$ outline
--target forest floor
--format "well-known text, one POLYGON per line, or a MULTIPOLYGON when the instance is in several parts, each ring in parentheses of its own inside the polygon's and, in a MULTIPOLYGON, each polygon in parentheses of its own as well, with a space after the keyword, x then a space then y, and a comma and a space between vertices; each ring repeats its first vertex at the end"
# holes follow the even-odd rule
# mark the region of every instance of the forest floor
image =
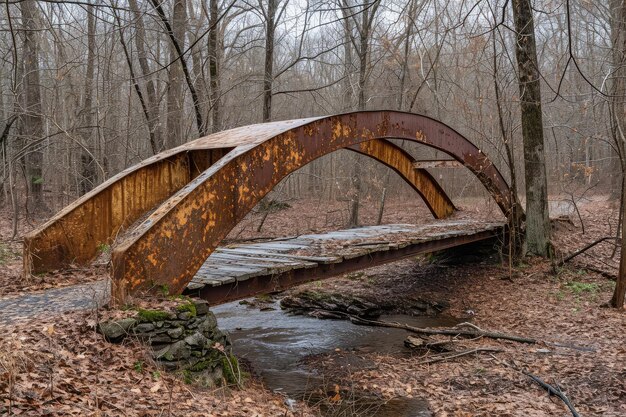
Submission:
MULTIPOLYGON (((464 348, 497 347, 502 352, 477 354, 435 363, 425 363, 433 354, 407 351, 401 354, 337 351, 309 358, 308 365, 323 372, 342 389, 373 393, 387 399, 416 396, 426 398, 433 416, 560 416, 569 414, 563 403, 510 366, 528 371, 549 383, 560 386, 582 415, 626 416, 626 377, 625 314, 603 306, 610 298, 614 283, 593 269, 603 271, 604 275, 615 274, 619 252, 611 259, 612 245, 606 242, 555 271, 550 262, 532 259, 512 269, 493 263, 452 266, 426 265, 423 260, 407 260, 325 281, 308 284, 287 292, 292 295, 306 289, 324 292, 349 294, 374 300, 397 300, 398 305, 408 299, 444 301, 449 307, 444 314, 469 320, 480 328, 540 339, 542 343, 532 345, 484 339, 455 342, 464 348), (358 370, 340 366, 344 354, 360 356, 376 366, 358 370), (558 348, 554 343, 572 346, 558 348)), ((225 388, 207 391, 160 371, 139 344, 109 345, 93 329, 97 319, 112 312, 93 310, 37 318, 31 322, 0 328, 0 415, 9 410, 15 415, 126 415, 133 416, 166 415, 299 416, 316 415, 316 410, 300 403, 293 410, 282 396, 268 391, 253 377, 243 390, 225 388)), ((261 215, 251 215, 228 237, 232 240, 293 235, 342 228, 347 205, 341 202, 320 213, 318 205, 300 200, 279 214, 270 214, 260 232, 256 232, 261 215)), ((26 283, 21 280, 21 242, 10 240, 7 215, 0 224, 0 294, 16 294, 104 278, 104 268, 78 268, 70 274, 55 273, 26 283)), ((553 240, 560 253, 568 253, 615 231, 617 207, 598 198, 580 208, 586 234, 576 216, 572 223, 557 222, 553 240)), ((383 223, 424 223, 430 217, 425 208, 392 201, 387 208, 383 223)), ((375 204, 363 210, 364 223, 371 223, 376 215, 375 204)), ((496 208, 482 208, 479 213, 492 219, 496 208)), ((476 214, 479 210, 469 204, 464 215, 476 214)), ((20 224, 21 233, 31 226, 20 224)), ((402 344, 402 339, 388 342, 402 344)))

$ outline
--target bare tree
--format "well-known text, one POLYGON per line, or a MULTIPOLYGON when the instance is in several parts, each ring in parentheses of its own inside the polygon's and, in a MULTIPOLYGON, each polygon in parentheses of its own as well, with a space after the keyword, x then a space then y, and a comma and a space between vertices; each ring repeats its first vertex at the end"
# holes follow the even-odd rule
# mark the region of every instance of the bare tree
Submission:
POLYGON ((135 38, 135 46, 137 50, 137 57, 141 72, 140 80, 144 86, 146 94, 147 120, 148 128, 152 137, 151 142, 154 142, 154 148, 156 152, 163 150, 164 146, 162 135, 160 117, 158 92, 156 86, 155 78, 152 70, 149 65, 148 54, 146 47, 146 32, 142 14, 139 7, 137 0, 129 0, 129 6, 133 14, 136 33, 135 38))
POLYGON ((550 251, 550 226, 548 214, 548 197, 543 128, 543 118, 541 104, 540 75, 536 49, 535 31, 532 8, 530 0, 512 0, 515 29, 517 33, 516 50, 518 69, 523 142, 524 149, 526 199, 526 239, 527 249, 530 253, 542 256, 548 256, 550 251))
POLYGON ((91 190, 97 182, 97 177, 96 162, 90 149, 94 139, 93 132, 95 131, 94 127, 93 106, 93 83, 94 85, 96 51, 95 40, 96 25, 94 11, 94 7, 90 5, 86 8, 88 32, 87 37, 88 44, 87 51, 87 64, 85 76, 85 84, 84 99, 81 111, 83 115, 84 125, 84 130, 82 135, 83 141, 83 148, 80 156, 81 170, 81 177, 79 180, 79 194, 82 195, 91 190))
POLYGON ((23 86, 24 92, 22 121, 21 125, 24 136, 28 142, 26 146, 30 148, 25 157, 26 174, 28 181, 30 206, 36 211, 47 210, 43 194, 43 169, 44 155, 37 143, 44 137, 44 127, 40 75, 40 53, 38 37, 38 17, 37 2, 33 0, 25 0, 20 4, 23 24, 24 74, 23 86))
POLYGON ((184 93, 183 86, 185 82, 182 65, 176 64, 179 59, 184 60, 180 53, 183 48, 179 45, 184 45, 184 41, 187 23, 186 0, 174 0, 171 22, 172 28, 169 55, 169 61, 175 63, 169 66, 167 97, 167 147, 170 148, 180 145, 184 142, 183 133, 183 117, 184 93))
POLYGON ((220 29, 219 22, 219 16, 220 10, 218 0, 209 0, 209 21, 208 52, 209 68, 210 90, 210 102, 212 118, 212 131, 215 132, 222 130, 221 103, 221 87, 220 76, 221 50, 223 46, 223 35, 220 29))
POLYGON ((614 74, 611 87, 610 109, 611 131, 614 144, 618 154, 621 171, 621 211, 620 215, 622 240, 621 245, 621 254, 618 277, 612 298, 610 302, 612 306, 620 309, 624 307, 626 292, 626 239, 623 239, 626 235, 626 205, 624 201, 626 194, 626 142, 624 118, 626 111, 626 0, 612 0, 610 4, 611 10, 611 28, 612 60, 614 74))

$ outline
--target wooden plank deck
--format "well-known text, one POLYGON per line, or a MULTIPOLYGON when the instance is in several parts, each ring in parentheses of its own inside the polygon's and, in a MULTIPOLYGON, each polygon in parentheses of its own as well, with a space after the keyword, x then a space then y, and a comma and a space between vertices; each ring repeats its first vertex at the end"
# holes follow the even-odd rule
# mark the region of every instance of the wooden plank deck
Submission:
POLYGON ((503 232, 503 223, 490 223, 467 220, 446 220, 424 225, 396 224, 363 227, 318 234, 311 234, 256 243, 219 247, 212 253, 187 287, 187 293, 197 295, 215 302, 222 302, 261 292, 279 289, 302 282, 376 265, 413 255, 444 249, 494 237, 503 232))

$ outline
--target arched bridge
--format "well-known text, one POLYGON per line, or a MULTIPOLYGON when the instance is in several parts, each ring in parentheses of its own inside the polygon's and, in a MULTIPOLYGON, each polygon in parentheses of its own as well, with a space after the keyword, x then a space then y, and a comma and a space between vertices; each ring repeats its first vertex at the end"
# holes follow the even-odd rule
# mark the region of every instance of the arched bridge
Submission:
POLYGON ((97 256, 103 246, 112 244, 120 232, 127 229, 148 213, 148 217, 117 243, 112 251, 112 277, 114 298, 123 299, 127 293, 163 285, 172 293, 181 293, 208 258, 228 234, 279 181, 315 159, 340 149, 347 149, 367 156, 393 169, 421 196, 435 218, 442 219, 453 213, 455 208, 450 199, 427 170, 417 167, 414 158, 388 139, 401 139, 415 142, 444 152, 469 169, 483 184, 506 216, 512 210, 511 194, 504 178, 483 152, 452 128, 425 116, 393 111, 367 111, 324 117, 284 121, 246 126, 210 135, 156 155, 116 175, 64 209, 24 238, 24 271, 28 274, 63 268, 73 264, 88 264, 97 256))

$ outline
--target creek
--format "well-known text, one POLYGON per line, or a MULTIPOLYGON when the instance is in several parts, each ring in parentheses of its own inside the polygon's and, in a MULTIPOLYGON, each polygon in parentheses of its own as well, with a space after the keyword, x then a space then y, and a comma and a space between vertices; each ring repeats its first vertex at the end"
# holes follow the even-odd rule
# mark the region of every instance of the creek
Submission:
MULTIPOLYGON (((234 302, 212 308, 220 329, 228 332, 232 341, 234 354, 248 363, 254 373, 260 377, 268 389, 283 394, 288 404, 295 400, 303 400, 312 405, 319 405, 323 416, 412 417, 431 416, 426 399, 401 397, 388 401, 361 393, 352 392, 341 394, 349 397, 349 401, 341 401, 342 406, 332 404, 325 400, 336 382, 319 370, 307 363, 306 359, 316 355, 340 351, 350 353, 341 357, 341 366, 349 367, 351 371, 374 368, 375 364, 360 357, 359 353, 376 353, 403 356, 410 355, 410 350, 402 345, 407 335, 405 330, 355 325, 346 320, 322 320, 306 316, 289 314, 281 309, 277 301, 262 310, 234 302)), ((396 315, 380 317, 388 321, 397 321, 417 327, 448 327, 460 323, 457 319, 439 316, 435 317, 396 315)))

